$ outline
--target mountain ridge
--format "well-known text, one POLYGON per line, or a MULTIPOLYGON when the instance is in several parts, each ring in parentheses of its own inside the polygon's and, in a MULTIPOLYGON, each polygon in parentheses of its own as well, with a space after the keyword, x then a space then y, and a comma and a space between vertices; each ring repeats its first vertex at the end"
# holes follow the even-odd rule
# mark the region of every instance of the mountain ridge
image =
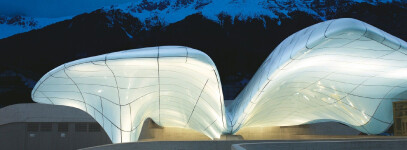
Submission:
POLYGON ((0 39, 6 38, 12 36, 16 34, 27 32, 33 30, 40 29, 44 27, 64 20, 70 19, 73 17, 69 16, 56 18, 39 18, 24 16, 19 15, 15 16, 8 16, 0 15, 0 39))
MULTIPOLYGON (((304 0, 306 1, 298 0, 239 0, 142 0, 140 1, 130 2, 118 5, 113 5, 100 8, 105 11, 119 10, 129 14, 138 19, 143 23, 145 29, 149 29, 155 26, 162 25, 166 26, 179 21, 190 15, 199 13, 207 18, 216 22, 220 21, 219 18, 220 15, 229 15, 233 19, 246 20, 249 18, 261 18, 261 16, 265 16, 278 19, 290 17, 288 14, 292 12, 299 11, 305 12, 321 20, 325 20, 334 14, 339 9, 360 3, 366 3, 372 5, 378 5, 388 3, 400 4, 400 6, 405 7, 407 3, 406 1, 398 0, 384 0, 380 1, 364 0, 304 0)), ((42 28, 49 25, 66 20, 71 19, 76 16, 70 16, 55 18, 39 18, 24 16, 0 16, 0 39, 9 37, 16 34, 42 28)))
MULTIPOLYGON (((0 40, 0 49, 5 52, 0 57, 0 73, 6 72, 8 76, 1 79, 14 82, 0 82, 1 91, 0 96, 4 98, 0 105, 8 105, 23 102, 32 102, 30 95, 31 88, 26 84, 27 78, 33 81, 37 81, 41 75, 61 64, 82 58, 123 50, 145 47, 165 45, 182 45, 201 50, 209 55, 217 66, 221 78, 225 99, 233 99, 265 59, 281 41, 290 35, 304 28, 324 20, 302 11, 295 11, 288 13, 288 17, 273 18, 268 16, 262 16, 255 18, 239 19, 228 14, 224 13, 217 15, 217 21, 208 18, 201 13, 192 14, 177 22, 166 25, 164 23, 152 24, 147 28, 142 20, 120 9, 100 9, 89 13, 85 13, 63 21, 38 29, 8 37, 0 40)), ((368 23, 402 39, 407 40, 407 22, 402 19, 407 17, 407 9, 394 3, 374 5, 367 3, 358 3, 336 10, 336 14, 329 14, 326 19, 347 18, 354 18, 368 23)))

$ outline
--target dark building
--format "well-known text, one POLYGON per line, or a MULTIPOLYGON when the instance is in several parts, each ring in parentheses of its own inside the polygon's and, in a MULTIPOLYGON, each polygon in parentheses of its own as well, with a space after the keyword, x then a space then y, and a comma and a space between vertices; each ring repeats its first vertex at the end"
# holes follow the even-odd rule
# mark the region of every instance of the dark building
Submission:
POLYGON ((399 136, 407 136, 407 101, 399 101, 397 102, 393 102, 393 106, 394 124, 394 135, 399 136))
POLYGON ((41 104, 16 104, 0 109, 0 145, 1 149, 28 150, 49 149, 68 150, 89 147, 99 145, 112 143, 105 132, 95 120, 85 112, 75 108, 63 106, 57 106, 41 104))

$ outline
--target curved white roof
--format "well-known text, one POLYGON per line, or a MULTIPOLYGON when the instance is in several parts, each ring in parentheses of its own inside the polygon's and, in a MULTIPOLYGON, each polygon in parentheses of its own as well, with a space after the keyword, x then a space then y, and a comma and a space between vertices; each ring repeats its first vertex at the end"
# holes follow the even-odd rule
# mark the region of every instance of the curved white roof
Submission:
POLYGON ((160 126, 190 128, 201 132, 212 138, 218 138, 226 126, 224 111, 223 97, 218 73, 212 61, 206 54, 191 48, 176 46, 163 46, 138 49, 113 53, 82 59, 59 66, 46 74, 37 84, 33 90, 32 95, 34 101, 41 103, 70 106, 75 107, 87 112, 99 122, 114 143, 137 141, 145 118, 150 118, 160 126))
POLYGON ((354 19, 337 19, 320 23, 301 30, 284 40, 269 56, 246 87, 231 105, 225 108, 218 71, 210 58, 205 54, 192 48, 176 46, 152 47, 112 53, 78 60, 60 66, 49 72, 37 83, 32 93, 33 100, 40 103, 72 106, 87 112, 100 123, 114 143, 137 141, 144 120, 150 118, 159 125, 194 129, 203 133, 212 138, 219 138, 221 134, 233 134, 243 127, 256 126, 285 126, 328 121, 335 121, 344 123, 368 134, 383 133, 392 123, 392 101, 407 99, 407 43, 370 25, 354 19))
POLYGON ((235 132, 242 127, 253 126, 286 126, 329 121, 335 121, 344 123, 368 134, 377 134, 385 131, 393 123, 392 108, 392 101, 407 100, 407 46, 406 42, 368 24, 358 20, 345 18, 321 22, 297 32, 286 39, 275 49, 261 66, 252 79, 227 110, 233 121, 231 130, 235 132))

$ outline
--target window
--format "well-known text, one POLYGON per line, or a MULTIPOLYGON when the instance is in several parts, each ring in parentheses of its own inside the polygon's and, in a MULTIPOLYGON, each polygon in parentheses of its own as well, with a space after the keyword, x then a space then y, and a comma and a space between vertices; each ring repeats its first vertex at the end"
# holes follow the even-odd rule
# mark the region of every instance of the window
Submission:
POLYGON ((68 132, 68 123, 58 123, 58 132, 68 132))
POLYGON ((47 132, 52 131, 52 123, 41 123, 40 126, 40 131, 44 131, 47 132))
POLYGON ((89 132, 100 132, 101 130, 101 128, 99 124, 97 123, 89 123, 89 132))
POLYGON ((78 132, 87 132, 87 123, 75 123, 75 131, 78 132))
POLYGON ((27 124, 26 128, 28 132, 35 132, 39 131, 39 123, 27 123, 27 124))

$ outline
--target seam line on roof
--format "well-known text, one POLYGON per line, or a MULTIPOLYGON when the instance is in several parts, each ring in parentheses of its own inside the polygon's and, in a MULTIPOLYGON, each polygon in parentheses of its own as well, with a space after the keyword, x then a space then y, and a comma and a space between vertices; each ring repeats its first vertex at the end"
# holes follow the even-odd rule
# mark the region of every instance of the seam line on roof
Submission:
MULTIPOLYGON (((117 79, 113 71, 106 62, 107 58, 107 55, 105 55, 105 63, 107 68, 109 69, 113 76, 116 84, 116 88, 118 96, 119 104, 120 123, 119 127, 120 125, 120 130, 122 127, 122 118, 121 103, 120 92, 119 87, 117 81, 117 79)), ((122 136, 123 138, 122 133, 123 132, 120 132, 121 136, 120 138, 121 142, 123 141, 122 136)))
POLYGON ((159 124, 161 124, 161 90, 160 75, 160 66, 159 62, 160 54, 160 49, 158 48, 160 48, 158 45, 157 50, 157 67, 158 83, 158 103, 159 101, 158 108, 159 113, 158 111, 159 124))
POLYGON ((333 22, 334 22, 338 19, 335 19, 330 22, 325 30, 324 35, 325 38, 329 38, 326 36, 326 33, 333 22))
POLYGON ((206 127, 203 131, 205 131, 217 121, 217 119, 215 119, 211 124, 206 127))
POLYGON ((73 79, 66 73, 66 68, 67 70, 66 65, 64 65, 64 70, 63 70, 65 74, 75 85, 81 95, 84 105, 86 112, 88 112, 87 109, 86 101, 82 93, 82 92, 79 87, 73 79))
POLYGON ((46 94, 41 91, 38 92, 42 93, 54 106, 55 104, 54 103, 46 94))
POLYGON ((185 47, 186 51, 186 55, 185 60, 186 58, 185 63, 187 63, 188 59, 188 54, 189 56, 188 49, 189 48, 185 47))
MULTIPOLYGON (((104 114, 103 109, 103 103, 102 105, 103 102, 101 97, 99 96, 100 103, 101 107, 101 111, 103 111, 101 113, 102 117, 101 115, 103 124, 102 126, 104 127, 104 116, 103 112, 104 114)), ((97 110, 96 109, 96 111, 97 111, 97 110)), ((99 113, 100 113, 100 112, 99 111, 99 113)))
POLYGON ((206 84, 207 84, 209 79, 208 78, 202 89, 199 96, 198 97, 195 104, 193 109, 190 115, 186 124, 185 123, 185 127, 188 125, 193 114, 199 100, 206 86, 206 84))

